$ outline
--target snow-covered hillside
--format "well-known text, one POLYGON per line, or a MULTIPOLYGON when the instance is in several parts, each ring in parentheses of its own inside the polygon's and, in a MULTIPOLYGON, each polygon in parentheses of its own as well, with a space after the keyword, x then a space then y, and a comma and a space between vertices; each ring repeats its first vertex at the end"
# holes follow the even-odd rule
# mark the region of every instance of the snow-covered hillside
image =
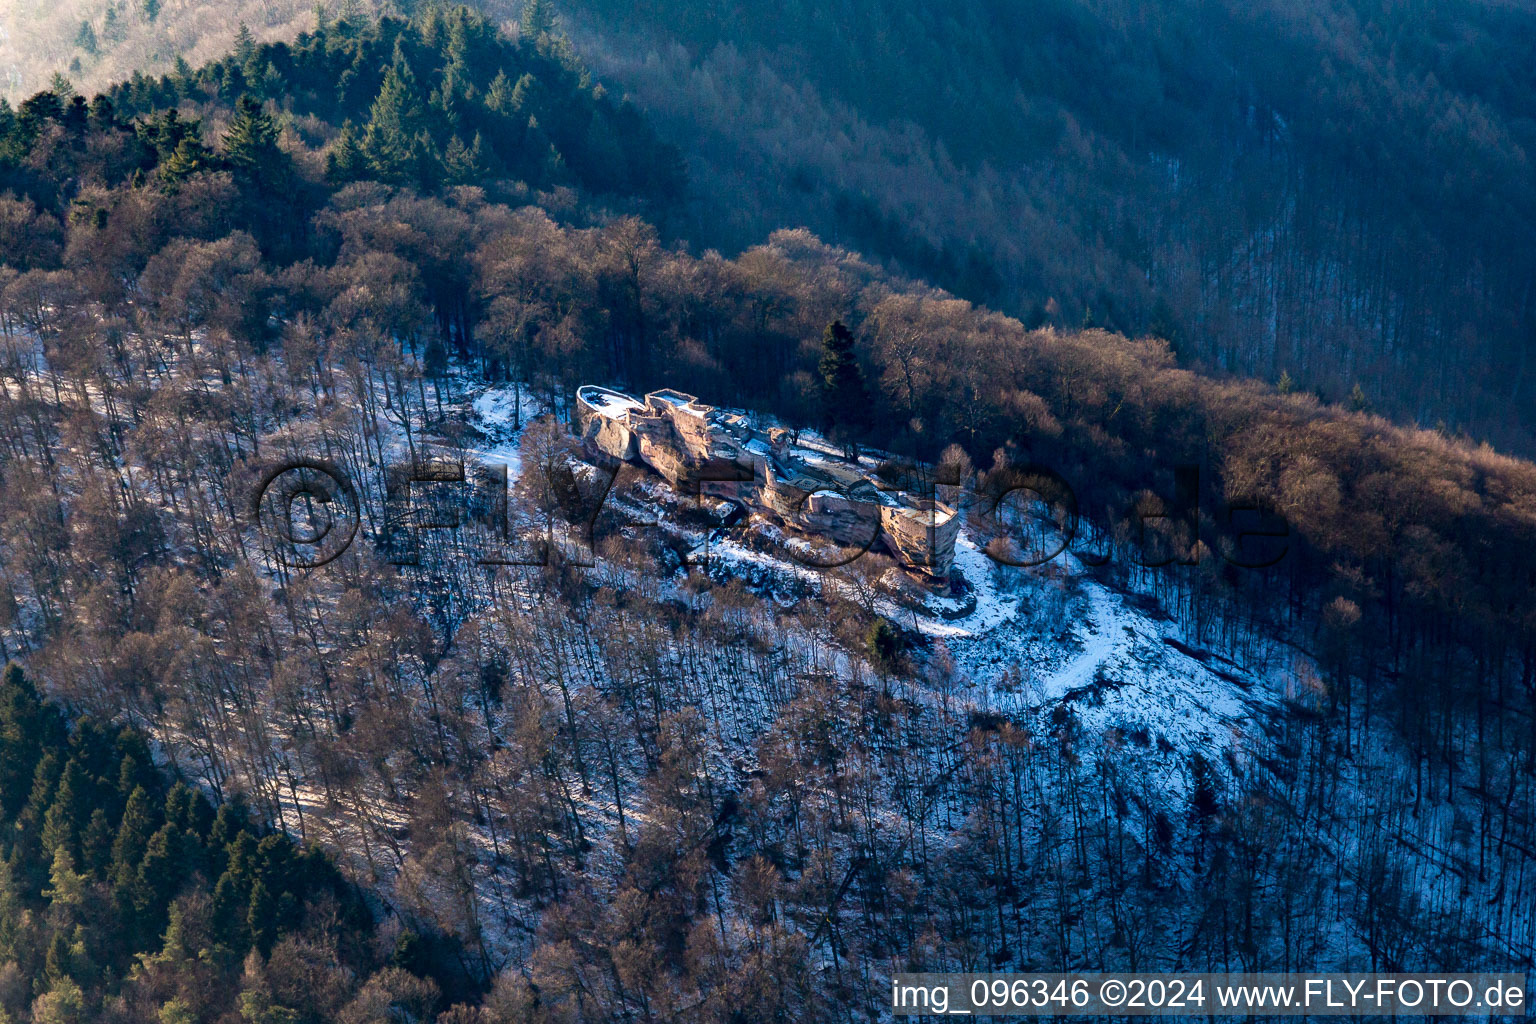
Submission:
MULTIPOLYGON (((900 568, 885 568, 884 590, 872 598, 879 612, 920 639, 922 661, 939 663, 930 697, 951 701, 979 715, 1002 715, 1044 733, 1068 715, 1085 736, 1119 737, 1156 766, 1154 773, 1175 794, 1185 788, 1183 766, 1192 752, 1210 758, 1259 727, 1263 718, 1279 713, 1293 666, 1276 658, 1271 667, 1254 672, 1200 647, 1147 595, 1113 588, 1107 574, 1091 570, 1069 551, 1036 568, 1016 568, 996 561, 985 551, 984 527, 967 521, 957 542, 955 568, 969 594, 964 602, 938 594, 920 594, 922 601, 896 601, 889 583, 906 583, 900 568)), ((614 492, 607 505, 640 528, 675 533, 689 545, 693 568, 719 580, 740 579, 762 594, 821 593, 823 588, 848 589, 844 572, 813 567, 813 559, 794 557, 794 546, 775 525, 755 519, 710 531, 689 530, 668 519, 667 511, 683 500, 655 473, 644 473, 640 486, 648 501, 614 492)), ((515 420, 524 424, 538 411, 525 390, 508 385, 487 389, 472 400, 476 422, 489 438, 472 457, 509 467, 509 481, 521 468, 515 420), (514 390, 523 395, 522 416, 514 416, 514 390)), ((800 443, 822 449, 821 457, 833 457, 834 450, 806 431, 800 443)), ((879 461, 878 453, 865 453, 861 460, 868 468, 879 461)))

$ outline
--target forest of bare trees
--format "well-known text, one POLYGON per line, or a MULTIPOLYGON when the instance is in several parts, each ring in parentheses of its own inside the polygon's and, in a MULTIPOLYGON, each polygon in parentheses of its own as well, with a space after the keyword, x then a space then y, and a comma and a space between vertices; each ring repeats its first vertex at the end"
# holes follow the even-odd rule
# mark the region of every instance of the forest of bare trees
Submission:
MULTIPOLYGON (((320 897, 294 883, 288 909, 310 923, 289 944, 263 932, 163 925, 98 959, 49 952, 57 933, 102 950, 115 861, 96 846, 96 903, 76 901, 50 877, 60 850, 86 864, 85 837, 45 825, 70 754, 34 779, 0 779, 28 842, 0 837, 0 954, 30 971, 0 969, 0 1014, 25 1020, 851 1021, 879 1015, 889 974, 909 969, 1530 969, 1536 948, 1536 618, 1536 465, 1261 383, 1196 376, 1159 340, 1025 323, 891 273, 804 230, 779 232, 733 259, 669 243, 633 210, 676 202, 675 153, 546 50, 508 43, 463 9, 407 22, 343 23, 183 74, 130 82, 107 98, 32 97, 0 122, 0 644, 69 716, 129 727, 170 775, 331 856, 363 893, 380 936, 368 950, 327 953, 302 986, 278 983, 328 933, 320 897), (879 616, 855 577, 772 600, 744 581, 687 567, 664 533, 625 517, 645 483, 622 478, 593 526, 591 566, 557 554, 544 565, 485 567, 459 552, 460 531, 421 529, 414 565, 390 559, 389 469, 481 446, 467 407, 488 384, 513 383, 532 420, 510 506, 548 523, 571 518, 568 407, 579 383, 678 387, 798 425, 820 420, 819 341, 834 319, 849 325, 867 403, 831 427, 899 459, 972 463, 981 496, 1048 468, 1072 483, 1081 517, 1079 556, 1099 581, 1178 620, 1188 641, 1235 668, 1284 674, 1283 712, 1222 749, 1184 751, 1138 729, 1089 730, 1069 701, 1016 718, 986 712, 982 694, 1017 683, 1012 666, 964 679, 940 643, 912 635, 875 645, 879 616), (283 562, 249 508, 264 473, 303 458, 336 467, 357 488, 359 535, 338 559, 311 571, 283 562), (1238 570, 1219 557, 1240 532, 1219 510, 1244 502, 1290 524, 1285 558, 1266 570, 1238 570), (1198 516, 1132 514, 1167 507, 1176 466, 1198 467, 1198 516), (510 116, 529 131, 465 164, 479 120, 510 116), (312 95, 280 132, 281 99, 248 94, 270 72, 312 95), (1145 568, 1136 524, 1152 522, 1188 565, 1145 568), (315 84, 353 62, 379 64, 333 99, 315 84), (218 963, 240 992, 208 984, 195 963, 218 963)), ((168 814, 199 839, 179 917, 205 921, 229 853, 181 794, 168 814)), ((996 574, 1054 630, 1082 601, 1051 573, 1000 567, 996 574)), ((94 766, 91 784, 127 809, 133 790, 94 766)), ((0 741, 22 713, 4 707, 0 741)))

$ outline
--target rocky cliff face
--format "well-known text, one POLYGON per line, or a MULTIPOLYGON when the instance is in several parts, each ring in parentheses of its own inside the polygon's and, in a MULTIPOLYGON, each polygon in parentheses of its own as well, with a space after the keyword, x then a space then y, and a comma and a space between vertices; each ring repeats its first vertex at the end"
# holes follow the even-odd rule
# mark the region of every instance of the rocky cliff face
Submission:
POLYGON ((668 391, 649 394, 644 402, 603 388, 585 387, 578 394, 575 429, 591 453, 649 466, 680 491, 734 500, 772 515, 786 526, 844 548, 866 551, 883 548, 909 567, 943 578, 950 572, 959 520, 953 509, 929 499, 878 490, 858 469, 822 473, 792 456, 783 431, 770 431, 770 441, 754 450, 743 447, 751 432, 740 417, 728 417, 684 394, 668 391))

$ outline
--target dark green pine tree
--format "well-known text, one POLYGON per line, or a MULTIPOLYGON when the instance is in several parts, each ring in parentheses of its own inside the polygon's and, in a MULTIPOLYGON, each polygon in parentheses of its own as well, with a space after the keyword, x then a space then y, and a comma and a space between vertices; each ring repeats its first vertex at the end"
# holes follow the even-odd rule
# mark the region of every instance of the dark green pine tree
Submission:
POLYGON ((274 100, 280 100, 291 91, 286 79, 274 64, 268 61, 258 83, 256 83, 258 93, 262 96, 274 100))
POLYGON ((11 663, 0 677, 0 819, 12 820, 25 803, 31 791, 36 769, 45 749, 64 743, 64 727, 55 709, 42 703, 36 691, 18 666, 11 663))
POLYGON ((17 112, 17 128, 22 146, 29 148, 37 137, 49 123, 56 123, 62 118, 64 107, 63 101, 58 93, 51 91, 45 91, 29 98, 21 103, 17 112))
POLYGON ((519 25, 521 37, 534 42, 544 37, 554 37, 558 26, 557 17, 550 0, 525 0, 519 25))
POLYGON ((116 127, 115 109, 110 99, 103 95, 99 94, 92 99, 88 109, 90 125, 92 129, 99 131, 113 131, 116 127))
POLYGON ((520 159, 519 176, 531 182, 546 183, 560 181, 565 171, 565 163, 562 155, 553 142, 540 125, 537 117, 529 116, 523 137, 523 141, 518 154, 520 159))
POLYGON ((259 89, 262 82, 270 66, 269 60, 261 49, 257 48, 253 50, 250 58, 241 65, 241 74, 247 86, 254 90, 259 89))
POLYGON ((164 808, 164 821, 186 831, 190 826, 194 790, 181 781, 177 781, 167 793, 164 808))
POLYGON ((213 828, 211 841, 216 843, 220 837, 228 834, 234 836, 220 853, 222 861, 226 866, 215 885, 212 899, 211 920, 215 941, 241 954, 248 950, 250 941, 248 917, 252 889, 255 883, 255 860, 256 842, 249 832, 243 829, 246 820, 237 821, 234 812, 226 817, 225 810, 231 805, 225 804, 213 828))
POLYGON ((165 820, 176 825, 199 843, 209 835, 215 816, 214 810, 202 791, 179 781, 171 789, 166 798, 165 820))
POLYGON ((485 92, 483 102, 487 109, 497 114, 511 114, 512 108, 513 84, 504 72, 499 70, 485 92))
POLYGON ((62 846, 78 859, 79 833, 87 824, 87 796, 88 780, 77 759, 71 758, 61 776, 53 801, 43 820, 42 844, 45 855, 51 859, 55 852, 62 846))
POLYGON ((136 926, 133 930, 138 948, 149 948, 155 939, 163 934, 171 901, 194 866, 184 835, 176 825, 165 824, 149 840, 132 889, 132 906, 136 926))
POLYGON ((54 932, 45 957, 45 976, 50 986, 55 986, 67 979, 72 981, 74 972, 74 959, 70 934, 62 928, 54 932))
POLYGON ((845 434, 857 434, 867 415, 867 398, 863 378, 854 350, 854 339, 850 330, 839 320, 833 320, 824 331, 818 368, 822 408, 823 426, 830 431, 839 429, 845 434))
POLYGON ((237 792, 232 799, 228 800, 219 807, 209 833, 209 843, 218 849, 221 864, 227 863, 227 853, 225 847, 233 843, 241 836, 249 833, 250 825, 249 809, 243 795, 237 792))
POLYGON ((227 870, 232 873, 237 880, 242 880, 245 887, 244 891, 248 892, 249 886, 256 876, 258 861, 257 853, 258 843, 250 831, 242 831, 226 848, 226 858, 227 870))
POLYGON ((111 852, 111 873, 113 882, 121 888, 130 885, 146 852, 150 838, 155 834, 159 824, 152 799, 143 786, 134 788, 127 802, 111 852))
POLYGON ((152 23, 156 20, 161 9, 161 0, 141 0, 141 8, 147 21, 152 23))
POLYGON ((223 136, 224 155, 237 179, 260 198, 273 199, 286 196, 290 188, 292 173, 291 157, 278 146, 279 128, 259 102, 246 94, 237 102, 235 115, 223 136))
POLYGON ((510 97, 510 111, 514 114, 535 117, 545 104, 546 94, 538 79, 531 73, 525 73, 517 80, 510 97))
POLYGON ((147 793, 156 792, 160 780, 152 764, 152 757, 142 741, 142 737, 125 729, 119 734, 118 749, 122 752, 117 781, 117 791, 122 802, 126 804, 136 788, 143 787, 147 793))
POLYGON ((433 154, 427 130, 427 117, 417 80, 401 48, 397 45, 395 58, 370 109, 370 119, 363 132, 360 148, 365 163, 378 179, 393 184, 419 185, 433 154))
POLYGON ((30 791, 24 806, 14 824, 14 843, 9 854, 14 882, 19 892, 36 895, 46 883, 49 869, 49 861, 42 848, 41 839, 46 811, 52 804, 61 770, 58 755, 49 749, 36 763, 30 791))
POLYGON ((187 135, 180 140, 171 156, 160 165, 158 176, 163 185, 171 190, 194 174, 215 168, 214 155, 194 135, 187 135))
POLYGON ((887 674, 895 670, 901 651, 902 639, 897 629, 886 618, 875 619, 866 634, 866 651, 872 665, 882 674, 887 674))
POLYGON ((278 926, 278 901, 272 894, 264 882, 258 878, 252 886, 246 921, 253 946, 261 952, 264 957, 270 954, 272 943, 276 935, 278 926))
POLYGON ((245 23, 241 21, 235 41, 234 51, 238 62, 243 65, 250 61, 256 50, 256 42, 253 35, 245 23))
POLYGON ((414 138, 411 148, 411 174, 406 182, 420 192, 427 193, 435 191, 442 182, 442 157, 426 132, 422 132, 414 138))
POLYGON ((89 122, 89 104, 82 96, 76 95, 70 101, 64 111, 61 121, 63 126, 70 134, 78 137, 83 135, 89 122))
POLYGON ((47 811, 53 804, 62 770, 58 753, 48 749, 37 762, 30 791, 19 821, 20 827, 40 832, 47 811))
POLYGON ((248 949, 249 939, 247 917, 250 900, 249 889, 252 883, 248 879, 243 881, 234 872, 226 870, 220 877, 214 888, 211 907, 210 924, 214 941, 218 944, 242 954, 248 949))
POLYGON ((473 87, 462 64, 450 64, 443 69, 441 83, 432 93, 429 99, 428 114, 431 123, 453 133, 457 132, 462 120, 460 113, 461 102, 466 102, 473 87))
POLYGON ((362 152, 354 126, 350 120, 344 123, 336 141, 326 155, 326 179, 334 184, 341 185, 367 177, 369 170, 368 162, 362 152))
POLYGON ((75 47, 90 55, 96 55, 98 51, 98 41, 95 33, 89 21, 82 21, 75 39, 75 47))
POLYGON ((188 96, 194 83, 195 73, 189 64, 182 55, 178 54, 174 63, 171 75, 171 79, 179 98, 188 96))
POLYGON ((472 34, 478 38, 487 27, 482 20, 474 17, 464 7, 459 7, 446 15, 447 30, 442 49, 448 65, 459 68, 467 84, 479 76, 470 75, 469 68, 473 60, 472 47, 472 34))
POLYGON ((9 876, 7 891, 8 896, 27 901, 36 899, 48 881, 48 865, 43 859, 38 829, 22 827, 15 835, 6 863, 6 872, 9 876))
POLYGON ((390 958, 390 965, 405 970, 420 977, 428 977, 431 972, 431 952, 427 944, 417 932, 408 928, 400 932, 390 958))
POLYGON ((481 135, 477 132, 471 145, 466 146, 461 138, 456 135, 451 140, 444 154, 443 161, 443 178, 446 183, 452 185, 462 185, 473 184, 481 180, 486 170, 483 157, 483 144, 481 135))
POLYGON ((82 869, 96 879, 104 878, 107 870, 111 864, 114 830, 105 810, 99 806, 92 810, 90 819, 81 837, 82 869))
POLYGON ((74 860, 67 848, 60 846, 53 855, 48 887, 41 894, 51 903, 55 919, 61 924, 70 916, 78 912, 85 900, 86 879, 76 869, 74 860))

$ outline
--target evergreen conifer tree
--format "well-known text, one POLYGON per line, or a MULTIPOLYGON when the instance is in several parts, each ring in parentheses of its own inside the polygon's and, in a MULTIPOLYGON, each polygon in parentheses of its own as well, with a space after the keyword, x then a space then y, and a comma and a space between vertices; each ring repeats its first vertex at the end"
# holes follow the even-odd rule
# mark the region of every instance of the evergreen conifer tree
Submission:
POLYGON ((210 922, 215 942, 235 951, 246 949, 248 938, 246 915, 248 911, 250 898, 247 888, 233 871, 226 870, 220 877, 214 888, 210 922))
POLYGON ((81 838, 82 870, 98 878, 103 877, 111 862, 111 854, 114 836, 113 828, 105 810, 101 807, 95 807, 81 838))
POLYGON ((278 901, 262 880, 257 879, 252 887, 246 922, 253 945, 264 957, 270 953, 277 926, 278 901))
POLYGON ((169 188, 172 188, 192 175, 210 169, 215 165, 212 153, 197 139, 192 135, 187 135, 180 140, 171 156, 161 164, 158 173, 160 181, 169 188))
POLYGON ((839 425, 854 431, 863 422, 866 412, 866 394, 862 376, 854 349, 854 340, 851 331, 839 320, 833 320, 824 331, 818 368, 824 426, 829 429, 839 425))
POLYGON ((172 70, 172 77, 178 96, 186 96, 191 86, 194 76, 194 72, 183 56, 178 54, 172 70))
POLYGON ((124 885, 134 877, 147 849, 150 838, 155 834, 158 825, 149 793, 141 786, 134 789, 128 800, 112 848, 112 874, 115 884, 124 885))
POLYGON ((76 35, 75 46, 82 51, 90 55, 96 55, 98 51, 98 41, 95 33, 89 21, 82 21, 76 35))
POLYGON ((60 845, 53 855, 48 888, 43 891, 43 895, 54 907, 71 911, 80 907, 84 901, 86 880, 77 870, 74 858, 66 846, 60 845))
POLYGON ((217 810, 209 835, 210 843, 218 847, 222 856, 227 860, 227 855, 223 848, 233 842, 240 836, 247 833, 249 828, 249 813, 243 794, 237 793, 233 798, 223 803, 217 810))
POLYGON ((87 1020, 84 993, 80 986, 70 978, 65 976, 50 984, 48 991, 37 1000, 32 1009, 32 1020, 40 1024, 83 1024, 87 1020))
POLYGON ((553 37, 557 28, 557 16, 549 0, 525 0, 519 25, 522 37, 533 42, 545 37, 553 37))
POLYGON ((65 929, 59 929, 54 932, 45 956, 45 976, 50 985, 56 986, 61 982, 73 980, 73 960, 70 935, 65 929))
POLYGON ((158 909, 168 902, 181 880, 187 861, 181 829, 167 822, 149 839, 138 873, 140 885, 139 897, 142 901, 140 908, 158 909))
POLYGON ((451 139, 443 158, 443 173, 445 181, 449 184, 473 184, 483 176, 485 170, 482 156, 483 146, 481 135, 477 132, 471 145, 466 146, 461 138, 456 135, 451 139))
POLYGON ((0 678, 0 818, 10 819, 18 813, 31 791, 35 771, 44 749, 62 743, 63 727, 56 711, 43 705, 37 693, 18 665, 10 664, 0 678))
POLYGON ((247 94, 238 101, 235 115, 223 136, 225 159, 240 181, 260 196, 275 198, 285 193, 289 186, 291 171, 291 159, 278 145, 279 128, 259 102, 247 94))
POLYGON ((431 156, 426 115, 416 77, 401 49, 397 47, 395 60, 386 74, 379 92, 370 110, 370 119, 364 130, 359 148, 366 164, 380 180, 397 184, 415 184, 422 175, 422 163, 431 156))
POLYGON ((62 773, 50 807, 44 817, 42 841, 45 853, 51 856, 58 847, 64 846, 74 855, 77 847, 79 830, 86 824, 85 814, 88 780, 77 758, 71 758, 62 773))
POLYGON ((61 771, 59 755, 53 750, 47 750, 37 762, 33 775, 31 788, 19 824, 32 832, 40 829, 47 811, 53 804, 61 771))
POLYGON ((365 177, 368 171, 368 163, 361 150, 355 129, 351 122, 347 121, 326 156, 326 179, 334 184, 340 185, 365 177))
POLYGON ((483 102, 487 109, 495 113, 506 114, 511 112, 511 104, 513 85, 504 71, 499 71, 485 91, 483 102))
POLYGON ((239 63, 243 65, 250 61, 256 50, 256 43, 253 35, 245 23, 241 21, 235 41, 234 52, 239 63))
POLYGON ((531 73, 524 73, 518 80, 513 89, 510 99, 510 111, 517 114, 527 114, 531 117, 535 116, 541 95, 540 85, 536 77, 531 73))

